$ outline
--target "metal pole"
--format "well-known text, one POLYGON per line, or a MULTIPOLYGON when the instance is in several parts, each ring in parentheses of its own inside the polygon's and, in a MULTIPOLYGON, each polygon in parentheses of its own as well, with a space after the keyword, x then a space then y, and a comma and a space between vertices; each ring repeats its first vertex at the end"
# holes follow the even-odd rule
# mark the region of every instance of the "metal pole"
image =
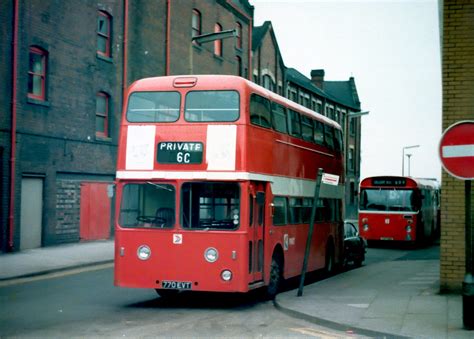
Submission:
POLYGON ((465 328, 472 331, 474 328, 474 271, 473 263, 474 245, 474 226, 472 218, 471 184, 471 180, 465 180, 465 254, 465 276, 462 284, 463 306, 463 323, 465 328))
POLYGON ((323 171, 322 167, 318 169, 318 170, 315 188, 313 204, 311 213, 310 222, 304 258, 302 270, 299 287, 297 295, 298 297, 302 296, 305 278, 310 251, 311 245, 311 241, 314 229, 314 225, 316 213, 317 204, 318 204, 319 193, 321 182, 323 171))
POLYGON ((404 159, 405 153, 404 155, 405 149, 403 146, 402 151, 402 178, 404 175, 404 159))

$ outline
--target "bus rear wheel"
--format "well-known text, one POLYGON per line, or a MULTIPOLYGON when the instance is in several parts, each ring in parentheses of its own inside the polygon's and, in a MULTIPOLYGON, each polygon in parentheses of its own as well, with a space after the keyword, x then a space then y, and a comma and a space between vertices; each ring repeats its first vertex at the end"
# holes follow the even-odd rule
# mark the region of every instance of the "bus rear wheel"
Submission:
POLYGON ((282 281, 282 266, 280 262, 277 258, 273 257, 272 260, 270 267, 270 276, 269 283, 265 291, 265 299, 269 300, 273 300, 278 293, 280 289, 282 281))
POLYGON ((325 263, 325 271, 326 275, 330 276, 331 275, 334 273, 334 256, 335 258, 334 249, 332 243, 328 243, 326 252, 325 263))

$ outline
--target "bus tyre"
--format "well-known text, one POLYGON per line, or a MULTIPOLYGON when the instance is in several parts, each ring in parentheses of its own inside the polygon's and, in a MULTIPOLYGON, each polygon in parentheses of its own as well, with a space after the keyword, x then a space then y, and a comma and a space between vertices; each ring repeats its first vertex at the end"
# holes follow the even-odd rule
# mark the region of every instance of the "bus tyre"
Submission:
POLYGON ((332 243, 328 243, 326 252, 325 263, 325 271, 326 275, 330 276, 331 275, 334 273, 334 248, 332 245, 332 243))
POLYGON ((265 299, 268 300, 273 300, 278 293, 281 286, 282 278, 282 268, 279 260, 278 260, 274 257, 273 256, 270 268, 270 276, 268 285, 265 291, 265 299))
POLYGON ((160 297, 164 299, 169 298, 171 298, 175 296, 179 293, 179 290, 165 289, 155 289, 157 293, 160 297))

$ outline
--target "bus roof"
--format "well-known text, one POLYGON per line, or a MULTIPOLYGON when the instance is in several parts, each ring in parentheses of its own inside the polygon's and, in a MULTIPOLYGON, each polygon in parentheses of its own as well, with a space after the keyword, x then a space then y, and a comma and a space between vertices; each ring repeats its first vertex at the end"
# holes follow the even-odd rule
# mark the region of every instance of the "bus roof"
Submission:
POLYGON ((335 121, 321 114, 311 110, 282 96, 275 93, 242 77, 231 75, 209 75, 191 75, 165 76, 145 78, 136 81, 129 86, 128 91, 129 94, 133 92, 140 91, 170 90, 170 88, 181 88, 190 89, 195 87, 201 89, 205 88, 210 89, 223 89, 249 90, 280 104, 323 122, 336 128, 341 130, 341 126, 335 121))

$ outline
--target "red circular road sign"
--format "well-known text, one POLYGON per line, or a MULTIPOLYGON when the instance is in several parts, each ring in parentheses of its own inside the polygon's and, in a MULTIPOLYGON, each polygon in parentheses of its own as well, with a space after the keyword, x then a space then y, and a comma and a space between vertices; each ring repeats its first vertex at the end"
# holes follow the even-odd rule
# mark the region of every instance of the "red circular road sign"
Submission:
POLYGON ((474 179, 474 121, 461 121, 450 126, 442 135, 439 147, 439 155, 444 169, 453 176, 465 180, 470 180, 474 179))

